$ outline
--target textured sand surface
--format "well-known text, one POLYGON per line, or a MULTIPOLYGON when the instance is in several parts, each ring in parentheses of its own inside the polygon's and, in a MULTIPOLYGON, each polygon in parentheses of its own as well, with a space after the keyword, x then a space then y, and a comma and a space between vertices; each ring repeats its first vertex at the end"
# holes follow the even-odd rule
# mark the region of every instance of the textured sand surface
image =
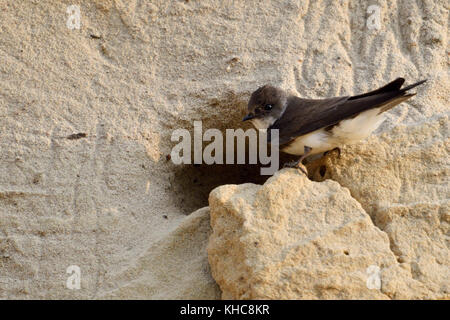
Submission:
POLYGON ((213 276, 221 287, 223 299, 383 299, 394 298, 407 299, 427 297, 422 283, 414 278, 399 264, 390 249, 388 236, 373 224, 369 216, 357 201, 351 197, 349 190, 330 180, 320 183, 311 181, 304 175, 293 169, 284 169, 277 173, 262 186, 254 184, 228 185, 216 188, 210 195, 211 225, 214 231, 209 239, 208 254, 213 276), (372 273, 370 267, 380 268, 380 289, 373 289, 367 282, 372 273))
MULTIPOLYGON (((0 5, 0 298, 211 298, 221 296, 209 273, 205 251, 208 234, 206 208, 192 216, 186 215, 207 205, 208 194, 214 187, 229 183, 262 182, 254 166, 176 166, 166 159, 174 143, 169 140, 173 129, 192 128, 193 120, 202 120, 204 128, 239 128, 249 94, 262 84, 273 83, 307 98, 360 93, 402 76, 409 82, 429 78, 416 97, 388 112, 388 119, 376 133, 390 134, 396 125, 403 124, 404 141, 409 141, 408 130, 429 122, 448 121, 449 103, 448 1, 377 1, 381 10, 381 30, 367 30, 368 7, 373 1, 161 1, 78 1, 81 11, 81 30, 69 30, 66 25, 68 1, 5 1, 0 5), (81 290, 66 289, 66 267, 77 264, 81 269, 81 290)), ((414 189, 404 202, 391 199, 383 206, 374 203, 380 198, 363 201, 350 186, 371 168, 352 166, 352 175, 337 174, 333 179, 347 187, 373 218, 395 230, 397 224, 369 211, 375 205, 390 210, 392 201, 409 207, 421 189, 414 189)), ((448 199, 448 162, 444 161, 440 180, 444 187, 432 189, 435 194, 423 198, 427 207, 448 199)), ((441 281, 431 275, 446 266, 436 262, 435 272, 421 271, 420 262, 415 269, 435 294, 446 289, 433 287, 441 281)), ((440 249, 431 245, 448 263, 448 232, 439 236, 440 249)), ((428 259, 420 247, 413 252, 402 248, 398 254, 413 259, 428 259)), ((428 132, 446 132, 446 148, 438 147, 440 159, 448 158, 448 127, 428 132)), ((360 190, 377 188, 377 182, 363 180, 353 184, 360 190)), ((367 141, 358 150, 369 160, 372 148, 367 141)), ((407 174, 398 176, 397 183, 415 176, 412 165, 407 174)), ((386 156, 389 145, 372 152, 374 156, 386 156)), ((407 157, 411 156, 415 145, 408 145, 407 157)), ((402 186, 420 183, 411 179, 402 186)))
POLYGON ((412 126, 400 124, 391 131, 370 138, 366 145, 350 146, 342 150, 342 156, 325 158, 311 164, 311 173, 317 181, 332 179, 349 189, 352 195, 363 207, 371 217, 375 225, 389 236, 390 247, 400 265, 409 271, 411 277, 423 283, 428 291, 426 297, 441 298, 450 298, 450 188, 449 184, 450 166, 450 140, 448 122, 448 115, 437 115, 425 121, 412 126))

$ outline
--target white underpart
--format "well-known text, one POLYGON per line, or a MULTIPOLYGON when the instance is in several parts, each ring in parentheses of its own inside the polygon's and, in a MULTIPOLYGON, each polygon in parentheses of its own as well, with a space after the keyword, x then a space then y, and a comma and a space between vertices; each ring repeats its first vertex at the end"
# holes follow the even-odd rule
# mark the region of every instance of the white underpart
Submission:
POLYGON ((251 120, 252 124, 254 125, 256 129, 265 130, 273 124, 276 120, 275 118, 271 116, 266 116, 268 117, 260 118, 255 118, 251 120))
POLYGON ((327 131, 323 128, 312 132, 297 138, 287 147, 283 151, 291 154, 300 155, 304 153, 305 146, 312 148, 311 154, 315 154, 327 151, 348 144, 352 144, 366 138, 374 131, 375 131, 384 120, 383 114, 379 114, 381 108, 376 108, 363 112, 354 118, 341 121, 338 126, 333 127, 331 131, 327 131))

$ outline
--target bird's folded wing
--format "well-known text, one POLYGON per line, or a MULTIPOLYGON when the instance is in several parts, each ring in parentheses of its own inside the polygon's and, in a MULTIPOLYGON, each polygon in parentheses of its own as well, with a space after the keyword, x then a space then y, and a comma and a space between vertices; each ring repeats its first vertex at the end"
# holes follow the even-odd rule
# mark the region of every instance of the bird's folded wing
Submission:
MULTIPOLYGON (((302 99, 295 97, 291 97, 288 102, 288 106, 281 118, 279 118, 269 129, 279 129, 279 144, 282 145, 289 142, 295 138, 302 135, 332 124, 338 121, 339 116, 338 107, 347 101, 349 97, 340 97, 322 100, 302 99)), ((268 129, 268 142, 271 142, 271 133, 268 129)))
MULTIPOLYGON (((368 93, 351 97, 347 96, 320 100, 308 99, 303 99, 293 96, 288 99, 288 106, 284 113, 269 129, 273 129, 279 129, 279 144, 282 145, 288 143, 297 137, 314 131, 323 128, 327 128, 336 124, 340 121, 346 119, 353 117, 364 111, 374 108, 385 106, 390 106, 382 109, 384 112, 412 95, 405 96, 405 90, 399 89, 405 80, 400 78, 379 89, 368 93)), ((268 132, 268 142, 271 142, 270 130, 268 132)))

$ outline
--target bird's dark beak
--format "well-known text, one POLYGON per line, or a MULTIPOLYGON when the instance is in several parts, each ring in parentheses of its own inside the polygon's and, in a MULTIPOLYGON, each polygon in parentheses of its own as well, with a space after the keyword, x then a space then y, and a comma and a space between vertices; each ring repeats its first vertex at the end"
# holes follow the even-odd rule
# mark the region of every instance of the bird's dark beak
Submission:
POLYGON ((254 118, 255 116, 253 114, 249 114, 245 116, 242 121, 246 121, 254 118))

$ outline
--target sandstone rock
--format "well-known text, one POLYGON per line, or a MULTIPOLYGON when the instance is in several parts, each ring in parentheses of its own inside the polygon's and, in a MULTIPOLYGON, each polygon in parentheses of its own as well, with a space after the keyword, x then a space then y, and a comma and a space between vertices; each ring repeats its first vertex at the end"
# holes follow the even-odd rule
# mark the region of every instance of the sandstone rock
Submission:
POLYGON ((375 224, 389 236, 391 249, 403 267, 410 272, 411 276, 425 285, 428 290, 427 297, 438 298, 450 298, 450 245, 449 241, 450 229, 450 191, 448 178, 450 173, 449 141, 448 115, 438 115, 424 123, 413 125, 399 125, 391 131, 372 137, 367 141, 357 145, 347 147, 342 150, 340 158, 333 156, 312 163, 309 167, 311 173, 316 180, 333 179, 349 189, 352 195, 362 206, 371 217, 375 224))
POLYGON ((412 277, 409 271, 402 268, 390 248, 388 236, 373 224, 370 217, 356 200, 351 197, 349 190, 330 180, 319 183, 311 181, 294 169, 285 169, 277 173, 262 186, 251 184, 221 186, 212 191, 209 199, 213 232, 209 240, 208 255, 213 277, 219 285, 224 299, 377 299, 400 298, 426 298, 426 291, 423 285, 412 277), (370 268, 380 268, 381 289, 368 289, 367 283, 372 273, 370 268))

